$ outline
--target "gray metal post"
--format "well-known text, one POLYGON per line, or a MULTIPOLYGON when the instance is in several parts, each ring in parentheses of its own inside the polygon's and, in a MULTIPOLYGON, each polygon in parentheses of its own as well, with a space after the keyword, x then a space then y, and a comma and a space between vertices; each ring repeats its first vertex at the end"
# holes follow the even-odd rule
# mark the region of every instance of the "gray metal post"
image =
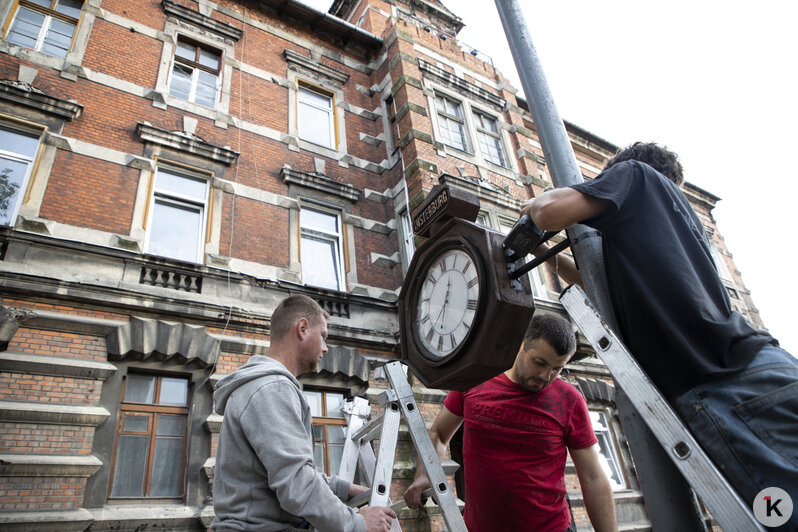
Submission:
MULTIPOLYGON (((544 153, 549 172, 556 187, 564 187, 583 181, 574 153, 563 122, 555 105, 518 1, 514 0, 495 0, 498 11, 544 153)), ((635 441, 630 441, 647 508, 655 529, 678 530, 685 532, 706 530, 705 525, 695 517, 700 514, 695 505, 695 499, 686 482, 672 463, 650 450, 661 446, 645 425, 636 420, 632 412, 625 412, 628 407, 624 402, 616 406, 627 424, 624 429, 636 435, 635 441), (641 425, 630 427, 629 422, 641 425)), ((585 289, 607 323, 617 330, 607 288, 600 237, 594 230, 577 224, 568 230, 574 255, 578 264, 585 289)))

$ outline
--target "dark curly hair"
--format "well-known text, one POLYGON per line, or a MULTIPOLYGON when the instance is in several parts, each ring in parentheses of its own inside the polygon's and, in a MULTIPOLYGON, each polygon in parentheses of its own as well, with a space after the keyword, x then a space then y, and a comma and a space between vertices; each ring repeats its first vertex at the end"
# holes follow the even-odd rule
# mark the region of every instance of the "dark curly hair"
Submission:
POLYGON ((576 349, 576 338, 572 327, 569 321, 556 315, 548 314, 536 313, 531 320, 525 333, 524 342, 527 346, 533 341, 539 339, 545 340, 554 350, 560 357, 573 354, 576 349))
POLYGON ((684 182, 683 169, 677 154, 655 143, 636 142, 631 145, 621 149, 611 158, 605 163, 604 170, 606 170, 618 163, 629 160, 636 160, 647 164, 657 170, 674 183, 679 186, 684 182))

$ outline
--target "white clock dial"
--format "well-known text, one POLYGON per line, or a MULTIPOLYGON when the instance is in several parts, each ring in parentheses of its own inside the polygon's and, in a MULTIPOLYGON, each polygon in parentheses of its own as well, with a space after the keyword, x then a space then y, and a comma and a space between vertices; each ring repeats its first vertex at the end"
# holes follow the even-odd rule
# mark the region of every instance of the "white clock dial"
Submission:
POLYGON ((449 249, 437 257, 423 274, 424 278, 419 292, 414 326, 419 339, 430 355, 437 358, 442 358, 453 352, 465 340, 473 325, 477 311, 480 293, 480 281, 477 267, 472 258, 467 252, 459 249, 449 249))

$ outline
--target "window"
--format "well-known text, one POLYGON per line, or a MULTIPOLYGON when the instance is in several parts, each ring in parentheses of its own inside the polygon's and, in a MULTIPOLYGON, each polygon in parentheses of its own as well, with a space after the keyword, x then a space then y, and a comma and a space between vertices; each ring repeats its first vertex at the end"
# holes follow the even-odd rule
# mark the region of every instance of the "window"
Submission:
POLYGON ((69 51, 81 11, 83 2, 79 0, 19 0, 19 6, 6 36, 6 40, 14 44, 60 58, 64 58, 69 51))
MULTIPOLYGON (((491 228, 491 225, 488 213, 484 212, 479 212, 477 216, 476 223, 485 227, 491 228)), ((505 235, 510 230, 508 229, 503 229, 505 235)))
POLYGON ((611 485, 613 490, 618 490, 626 488, 621 470, 621 466, 617 456, 610 432, 607 416, 604 412, 591 411, 589 412, 594 432, 598 441, 600 466, 607 476, 611 485))
POLYGON ((461 104, 458 102, 448 98, 440 96, 435 96, 435 103, 438 119, 438 124, 442 141, 448 145, 463 151, 468 151, 468 143, 466 133, 464 117, 461 104))
POLYGON ((160 376, 146 374, 128 373, 124 385, 114 455, 113 475, 111 481, 111 498, 174 498, 183 496, 188 407, 188 378, 160 376))
POLYGON ((304 394, 309 404, 313 418, 312 427, 314 442, 314 461, 317 471, 329 475, 335 475, 339 472, 345 439, 344 429, 346 425, 346 420, 341 409, 344 403, 344 393, 304 390, 304 394))
POLYGON ((301 240, 300 250, 302 267, 302 276, 304 284, 336 290, 343 290, 343 265, 341 220, 338 214, 303 206, 300 212, 301 240))
POLYGON ((404 254, 406 260, 406 264, 409 265, 415 251, 414 233, 412 221, 411 217, 407 209, 403 209, 400 215, 401 223, 402 242, 404 254))
POLYGON ((157 169, 150 208, 148 243, 146 247, 148 253, 191 262, 202 262, 205 241, 206 205, 208 194, 208 180, 179 174, 162 169, 157 169))
POLYGON ((732 276, 725 260, 723 256, 720 251, 712 241, 710 244, 710 252, 720 278, 726 281, 733 281, 732 276))
POLYGON ((473 112, 474 124, 476 128, 478 142, 480 150, 484 159, 497 165, 505 167, 506 165, 500 133, 498 128, 496 119, 485 115, 480 112, 473 112))
POLYGON ((310 88, 301 84, 298 88, 298 125, 300 138, 309 142, 328 148, 335 149, 337 143, 336 139, 333 94, 317 88, 310 88))
POLYGON ((180 39, 177 43, 169 91, 170 95, 210 108, 216 108, 221 60, 221 52, 210 50, 188 41, 180 39))
POLYGON ((33 135, 10 130, 0 126, 0 225, 13 225, 27 185, 39 145, 39 137, 33 135))

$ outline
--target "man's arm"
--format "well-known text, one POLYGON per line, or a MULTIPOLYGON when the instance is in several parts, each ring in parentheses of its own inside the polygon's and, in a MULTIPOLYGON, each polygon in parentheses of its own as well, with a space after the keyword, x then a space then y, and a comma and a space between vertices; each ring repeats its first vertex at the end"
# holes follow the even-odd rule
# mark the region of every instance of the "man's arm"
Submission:
MULTIPOLYGON (((463 418, 452 413, 444 405, 441 411, 437 417, 429 431, 430 438, 440 461, 446 457, 446 449, 452 437, 463 422, 463 418)), ((422 499, 422 492, 431 487, 424 467, 419 459, 417 466, 414 482, 409 486, 405 492, 404 497, 409 508, 418 509, 423 506, 422 499)))
POLYGON ((577 450, 569 449, 571 457, 574 463, 580 483, 587 512, 594 529, 597 532, 617 531, 617 524, 614 501, 610 484, 600 465, 598 453, 598 444, 586 448, 577 450))
POLYGON ((564 187, 550 190, 533 199, 528 200, 521 205, 521 215, 528 214, 536 226, 546 231, 550 230, 559 231, 582 221, 600 215, 612 206, 610 201, 589 196, 569 187, 564 187))
MULTIPOLYGON (((520 215, 528 214, 537 227, 547 231, 551 230, 558 231, 569 227, 584 220, 601 214, 612 205, 609 201, 588 196, 570 187, 548 190, 537 197, 522 203, 520 215)), ((582 284, 581 275, 572 260, 561 253, 547 261, 568 284, 582 284)), ((548 249, 548 244, 543 244, 532 251, 535 256, 539 255, 548 249)))

